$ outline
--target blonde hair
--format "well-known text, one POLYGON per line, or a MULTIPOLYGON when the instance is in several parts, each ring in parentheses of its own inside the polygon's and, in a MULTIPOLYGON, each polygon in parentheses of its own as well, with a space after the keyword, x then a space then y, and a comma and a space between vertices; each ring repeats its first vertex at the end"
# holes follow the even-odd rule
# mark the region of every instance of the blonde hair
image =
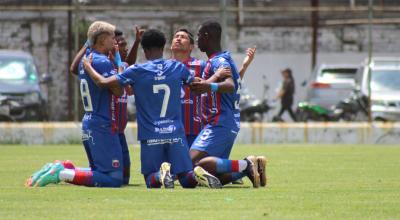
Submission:
POLYGON ((87 34, 87 37, 91 45, 93 45, 96 43, 97 37, 104 33, 112 35, 114 35, 115 27, 115 26, 109 23, 102 21, 95 21, 89 26, 87 34))

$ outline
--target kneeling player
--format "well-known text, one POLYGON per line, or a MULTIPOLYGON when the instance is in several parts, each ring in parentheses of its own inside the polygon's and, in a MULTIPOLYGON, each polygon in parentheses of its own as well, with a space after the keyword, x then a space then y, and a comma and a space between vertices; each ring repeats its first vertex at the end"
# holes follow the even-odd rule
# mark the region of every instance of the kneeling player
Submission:
POLYGON ((240 90, 240 76, 234 63, 228 52, 222 52, 220 44, 221 34, 221 26, 216 22, 204 22, 198 32, 198 46, 201 51, 206 53, 209 58, 205 69, 202 76, 204 80, 192 83, 192 89, 198 92, 203 93, 202 97, 203 109, 202 107, 203 123, 206 125, 194 142, 191 148, 190 152, 193 163, 202 167, 212 174, 217 175, 223 184, 231 182, 247 175, 252 182, 254 187, 265 186, 266 182, 266 178, 265 171, 266 161, 265 157, 248 156, 243 160, 228 160, 231 150, 240 127, 240 114, 239 110, 240 90), (220 82, 216 83, 210 83, 210 79, 215 75, 218 69, 226 68, 230 70, 232 76, 220 82))
POLYGON ((162 58, 164 46, 166 41, 164 34, 156 30, 148 30, 143 35, 141 44, 143 48, 145 56, 148 61, 143 64, 131 66, 122 73, 117 75, 106 78, 97 73, 90 64, 89 59, 84 59, 85 68, 94 81, 101 87, 119 89, 130 84, 134 90, 136 104, 137 108, 138 134, 138 138, 141 144, 141 168, 148 188, 158 188, 162 186, 166 188, 174 188, 173 178, 171 174, 177 175, 181 185, 186 188, 194 188, 198 182, 198 178, 206 178, 210 188, 220 188, 221 184, 217 178, 209 174, 200 167, 196 167, 194 171, 192 169, 192 163, 189 154, 181 118, 180 95, 180 90, 182 83, 188 84, 195 79, 182 63, 172 60, 166 60, 162 58))
MULTIPOLYGON (((34 174, 27 182, 27 186, 45 186, 51 183, 56 183, 63 181, 78 185, 105 187, 120 187, 123 183, 123 163, 122 149, 119 138, 118 129, 114 108, 116 103, 115 97, 110 92, 119 97, 123 92, 123 88, 111 89, 101 89, 96 85, 84 70, 81 63, 79 68, 80 88, 85 114, 82 120, 82 137, 83 143, 89 150, 90 154, 88 154, 89 160, 93 162, 90 169, 85 170, 79 169, 69 169, 61 163, 48 164, 39 171, 34 174)), ((111 76, 116 73, 112 63, 108 58, 109 52, 113 49, 115 42, 114 35, 115 27, 105 22, 95 22, 89 27, 88 34, 88 38, 93 44, 92 50, 93 62, 93 68, 107 77, 111 76)))

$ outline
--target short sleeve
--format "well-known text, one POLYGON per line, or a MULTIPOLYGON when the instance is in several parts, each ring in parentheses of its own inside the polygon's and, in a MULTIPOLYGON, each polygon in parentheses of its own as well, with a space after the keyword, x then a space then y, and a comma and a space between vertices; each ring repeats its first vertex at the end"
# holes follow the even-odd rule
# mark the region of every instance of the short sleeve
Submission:
POLYGON ((182 81, 185 83, 183 84, 188 84, 192 82, 194 79, 194 75, 190 73, 190 71, 183 65, 181 65, 182 81))
POLYGON ((104 77, 109 77, 115 74, 116 74, 116 72, 111 62, 106 58, 96 58, 98 59, 94 59, 92 65, 95 70, 104 77))
POLYGON ((116 76, 118 81, 120 85, 124 87, 128 85, 133 85, 135 82, 135 78, 136 74, 135 73, 137 72, 137 68, 136 66, 132 66, 126 69, 121 73, 117 75, 116 76))
POLYGON ((214 71, 215 71, 221 68, 227 68, 231 69, 231 66, 227 59, 224 58, 224 57, 221 57, 217 58, 217 59, 215 63, 215 67, 214 71))

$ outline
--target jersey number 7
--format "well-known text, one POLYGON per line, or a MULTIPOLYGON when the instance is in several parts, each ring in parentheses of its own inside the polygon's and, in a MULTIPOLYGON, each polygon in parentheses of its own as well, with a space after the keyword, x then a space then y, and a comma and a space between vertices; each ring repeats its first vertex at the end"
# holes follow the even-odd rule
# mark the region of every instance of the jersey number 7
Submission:
POLYGON ((161 90, 164 90, 164 96, 161 111, 160 116, 161 118, 165 117, 168 105, 170 94, 170 89, 168 85, 166 84, 161 84, 157 85, 153 85, 153 93, 157 93, 161 90))

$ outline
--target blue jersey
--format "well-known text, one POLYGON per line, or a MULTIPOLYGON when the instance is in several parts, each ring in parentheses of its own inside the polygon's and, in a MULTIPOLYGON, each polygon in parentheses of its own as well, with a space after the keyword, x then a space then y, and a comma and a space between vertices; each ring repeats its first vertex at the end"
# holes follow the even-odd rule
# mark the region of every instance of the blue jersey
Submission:
POLYGON ((117 75, 117 79, 122 86, 132 85, 135 96, 135 102, 137 110, 138 136, 138 140, 161 139, 166 139, 184 137, 184 130, 181 115, 181 91, 182 83, 186 84, 191 82, 194 79, 187 68, 180 62, 172 60, 165 60, 161 58, 160 59, 152 60, 145 63, 131 66, 122 73, 117 75))
POLYGON ((239 131, 240 127, 240 113, 239 109, 240 91, 240 76, 236 66, 233 61, 231 57, 229 52, 221 52, 211 56, 208 60, 205 68, 201 77, 206 80, 210 78, 218 69, 223 68, 230 68, 232 73, 233 80, 235 85, 235 91, 231 93, 227 93, 209 92, 202 95, 202 118, 204 124, 209 124, 215 126, 221 126, 226 127, 235 131, 239 131))
MULTIPOLYGON (((116 106, 116 110, 117 114, 116 115, 116 119, 119 129, 119 133, 124 133, 124 131, 127 125, 128 119, 128 110, 127 106, 128 98, 128 93, 127 88, 124 88, 124 90, 123 94, 119 97, 115 97, 117 101, 116 106)), ((123 63, 123 69, 125 69, 129 66, 128 65, 127 63, 123 63)))
MULTIPOLYGON (((202 129, 201 114, 200 95, 194 95, 190 90, 189 85, 184 85, 182 89, 183 90, 182 95, 182 114, 185 131, 185 135, 198 135, 202 129)), ((197 77, 201 77, 201 73, 203 72, 205 66, 205 62, 201 60, 195 58, 191 58, 183 62, 189 70, 193 76, 197 77)))
MULTIPOLYGON (((82 61, 79 65, 79 71, 80 89, 83 105, 85 112, 82 122, 87 123, 94 125, 110 126, 112 132, 117 132, 118 128, 118 124, 116 119, 117 115, 115 107, 116 106, 117 98, 113 96, 109 89, 103 89, 98 87, 91 78, 86 72, 83 67, 82 61)), ((97 72, 105 77, 108 77, 117 73, 111 62, 106 55, 105 55, 93 50, 92 52, 93 56, 92 66, 97 72)))

